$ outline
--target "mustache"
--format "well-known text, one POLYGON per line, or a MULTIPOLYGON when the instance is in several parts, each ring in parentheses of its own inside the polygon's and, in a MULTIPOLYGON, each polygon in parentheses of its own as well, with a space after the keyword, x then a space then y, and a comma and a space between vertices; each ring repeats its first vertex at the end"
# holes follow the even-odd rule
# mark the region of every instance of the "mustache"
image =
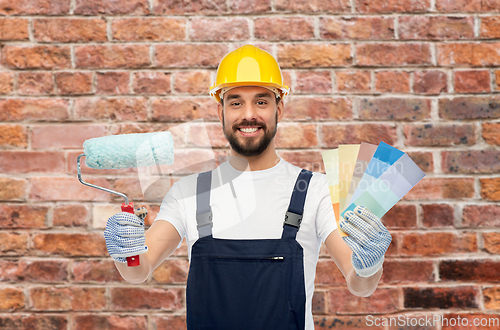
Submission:
POLYGON ((266 129, 267 127, 265 123, 254 120, 249 121, 247 120, 242 120, 241 122, 237 123, 236 123, 232 126, 233 130, 237 130, 240 127, 253 127, 258 126, 264 128, 262 129, 266 129))

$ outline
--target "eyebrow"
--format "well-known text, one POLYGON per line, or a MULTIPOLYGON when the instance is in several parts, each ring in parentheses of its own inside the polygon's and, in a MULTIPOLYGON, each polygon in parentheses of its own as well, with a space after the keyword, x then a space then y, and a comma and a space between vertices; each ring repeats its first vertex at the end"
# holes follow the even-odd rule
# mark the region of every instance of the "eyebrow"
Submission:
MULTIPOLYGON (((260 93, 255 95, 255 98, 258 98, 271 97, 271 96, 270 92, 263 92, 265 93, 260 93)), ((234 99, 242 98, 240 94, 231 94, 227 96, 227 100, 234 99)))

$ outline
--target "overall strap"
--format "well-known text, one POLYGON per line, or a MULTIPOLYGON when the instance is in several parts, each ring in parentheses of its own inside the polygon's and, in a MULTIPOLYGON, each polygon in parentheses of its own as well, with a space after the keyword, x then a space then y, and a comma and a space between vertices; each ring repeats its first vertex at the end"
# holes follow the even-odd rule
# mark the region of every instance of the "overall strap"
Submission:
POLYGON ((293 190, 288 209, 285 216, 284 226, 282 235, 282 239, 295 239, 297 233, 299 229, 301 224, 305 201, 310 180, 313 174, 313 172, 303 169, 298 176, 293 190))
POLYGON ((197 178, 196 199, 196 204, 197 208, 196 213, 197 228, 199 233, 199 238, 212 235, 212 214, 210 204, 210 196, 212 175, 212 171, 206 171, 208 172, 199 173, 197 178))

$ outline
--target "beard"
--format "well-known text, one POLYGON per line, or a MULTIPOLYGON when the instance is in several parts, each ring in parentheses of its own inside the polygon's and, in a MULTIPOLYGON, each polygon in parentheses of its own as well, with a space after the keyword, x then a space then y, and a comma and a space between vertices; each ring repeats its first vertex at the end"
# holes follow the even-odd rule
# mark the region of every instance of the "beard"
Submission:
POLYGON ((236 123, 228 130, 226 129, 224 117, 223 118, 223 132, 231 147, 235 152, 242 156, 247 157, 257 156, 263 153, 267 148, 275 136, 277 131, 277 125, 278 115, 276 113, 274 126, 269 128, 265 123, 254 120, 250 121, 244 120, 238 123, 236 123), (238 138, 238 127, 244 127, 247 126, 259 126, 264 133, 264 136, 246 137, 241 142, 238 138))

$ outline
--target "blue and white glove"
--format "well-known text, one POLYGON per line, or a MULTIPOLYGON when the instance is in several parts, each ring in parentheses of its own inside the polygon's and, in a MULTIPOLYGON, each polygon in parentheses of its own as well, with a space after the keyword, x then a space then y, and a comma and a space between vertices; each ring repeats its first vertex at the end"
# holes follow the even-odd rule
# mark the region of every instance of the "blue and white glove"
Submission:
POLYGON ((357 206, 354 210, 354 212, 350 211, 346 212, 340 223, 340 228, 350 236, 342 237, 353 252, 351 262, 358 276, 363 277, 369 277, 376 273, 381 268, 384 261, 384 256, 392 240, 392 236, 381 222, 380 219, 363 206, 357 206))
POLYGON ((147 252, 147 246, 145 246, 145 231, 144 220, 134 214, 125 212, 121 212, 112 216, 108 220, 104 234, 107 249, 111 257, 118 262, 126 263, 126 257, 142 254, 147 252))

